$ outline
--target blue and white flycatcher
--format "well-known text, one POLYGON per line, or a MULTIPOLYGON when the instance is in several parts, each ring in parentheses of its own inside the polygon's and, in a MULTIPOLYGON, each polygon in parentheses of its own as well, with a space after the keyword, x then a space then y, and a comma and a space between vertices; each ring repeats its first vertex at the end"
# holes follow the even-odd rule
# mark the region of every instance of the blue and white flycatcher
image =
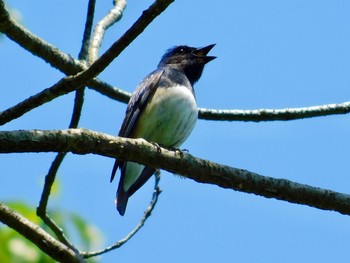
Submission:
MULTIPOLYGON (((148 75, 139 85, 132 95, 127 107, 126 114, 118 135, 121 137, 134 138, 141 138, 168 148, 178 148, 188 137, 194 128, 198 115, 198 111, 193 86, 199 79, 206 64, 217 57, 207 55, 214 45, 210 45, 203 48, 196 48, 182 45, 170 49, 165 53, 160 62, 157 69, 148 75)), ((156 169, 137 163, 129 161, 122 161, 116 160, 112 173, 111 180, 112 181, 118 168, 120 169, 121 175, 116 196, 116 207, 120 214, 124 215, 129 197, 132 195, 155 173, 156 169)))

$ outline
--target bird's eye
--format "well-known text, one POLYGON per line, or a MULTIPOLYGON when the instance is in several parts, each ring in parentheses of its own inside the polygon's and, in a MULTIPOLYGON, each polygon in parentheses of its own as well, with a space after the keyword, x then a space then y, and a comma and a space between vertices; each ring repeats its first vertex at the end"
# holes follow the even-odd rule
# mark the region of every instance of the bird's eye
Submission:
POLYGON ((183 53, 184 51, 183 47, 182 49, 181 47, 180 52, 183 53))

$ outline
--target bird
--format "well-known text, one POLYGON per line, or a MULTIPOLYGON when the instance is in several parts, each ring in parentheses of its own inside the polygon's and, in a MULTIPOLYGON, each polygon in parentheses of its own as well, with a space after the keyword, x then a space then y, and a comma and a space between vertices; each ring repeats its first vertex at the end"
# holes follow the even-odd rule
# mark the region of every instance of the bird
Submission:
MULTIPOLYGON (((167 148, 176 149, 188 138, 194 127, 198 117, 198 110, 193 85, 198 81, 202 74, 205 65, 217 57, 207 55, 216 44, 212 44, 202 48, 197 48, 184 45, 179 45, 167 50, 161 59, 156 70, 155 70, 144 78, 133 93, 130 99, 127 107, 125 116, 118 135, 119 137, 134 138, 142 138, 148 141, 167 148)), ((152 175, 156 172, 155 168, 149 167, 135 162, 127 161, 123 161, 116 159, 112 172, 110 181, 112 182, 118 169, 120 169, 121 174, 115 201, 116 207, 120 215, 124 216, 129 197, 133 195, 139 188, 143 186, 152 175)))

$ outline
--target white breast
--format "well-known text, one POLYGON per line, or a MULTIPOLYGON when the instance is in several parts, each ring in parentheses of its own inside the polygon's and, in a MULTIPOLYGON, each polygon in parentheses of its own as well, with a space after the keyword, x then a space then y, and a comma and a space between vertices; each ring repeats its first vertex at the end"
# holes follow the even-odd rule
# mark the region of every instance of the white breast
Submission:
POLYGON ((134 136, 143 138, 149 141, 155 142, 168 147, 179 147, 188 137, 194 128, 198 115, 197 105, 194 97, 191 91, 187 87, 180 85, 174 86, 176 87, 166 88, 158 87, 154 95, 145 108, 142 113, 135 128, 134 136))

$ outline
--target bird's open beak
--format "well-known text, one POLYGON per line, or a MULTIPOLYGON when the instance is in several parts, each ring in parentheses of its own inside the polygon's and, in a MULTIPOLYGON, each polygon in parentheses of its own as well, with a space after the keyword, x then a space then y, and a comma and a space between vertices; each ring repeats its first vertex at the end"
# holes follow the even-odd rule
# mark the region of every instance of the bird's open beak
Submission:
POLYGON ((215 56, 207 56, 207 55, 211 49, 216 45, 214 44, 212 44, 205 47, 201 48, 200 48, 194 51, 193 54, 198 57, 202 59, 207 63, 216 58, 215 56))

